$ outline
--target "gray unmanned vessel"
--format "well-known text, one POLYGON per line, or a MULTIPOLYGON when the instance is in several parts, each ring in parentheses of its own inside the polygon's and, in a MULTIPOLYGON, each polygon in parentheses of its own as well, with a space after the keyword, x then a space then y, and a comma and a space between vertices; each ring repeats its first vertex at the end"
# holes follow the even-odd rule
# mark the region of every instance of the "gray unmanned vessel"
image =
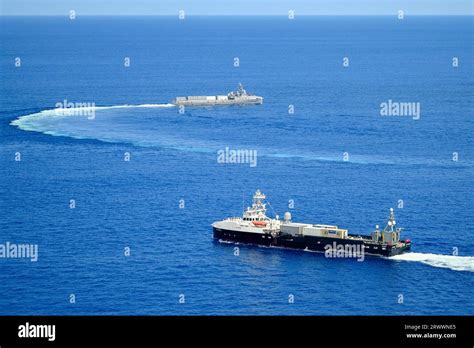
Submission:
POLYGON ((177 97, 171 102, 174 104, 180 106, 180 105, 187 106, 198 106, 221 105, 248 104, 263 104, 263 98, 259 96, 252 95, 246 91, 241 83, 239 83, 237 91, 233 91, 225 95, 203 96, 197 96, 177 97))

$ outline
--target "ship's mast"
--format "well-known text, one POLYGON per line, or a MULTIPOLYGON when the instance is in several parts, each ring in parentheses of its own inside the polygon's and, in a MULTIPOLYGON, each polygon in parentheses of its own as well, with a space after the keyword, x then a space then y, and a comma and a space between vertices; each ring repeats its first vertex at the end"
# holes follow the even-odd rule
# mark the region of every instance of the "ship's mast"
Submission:
POLYGON ((241 82, 239 82, 238 86, 237 95, 240 96, 246 96, 247 94, 247 93, 243 86, 241 82))
POLYGON ((257 212, 263 212, 264 215, 266 211, 266 204, 263 203, 263 200, 267 197, 259 190, 258 189, 253 197, 253 203, 252 208, 257 212))
POLYGON ((394 232, 394 229, 396 225, 395 217, 394 213, 394 209, 392 208, 390 208, 390 213, 388 221, 386 226, 384 230, 386 232, 394 232))

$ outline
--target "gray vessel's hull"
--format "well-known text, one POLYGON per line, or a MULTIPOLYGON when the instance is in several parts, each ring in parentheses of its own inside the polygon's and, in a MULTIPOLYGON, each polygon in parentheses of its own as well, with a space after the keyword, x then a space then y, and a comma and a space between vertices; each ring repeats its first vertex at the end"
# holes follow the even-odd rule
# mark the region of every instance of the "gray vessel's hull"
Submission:
POLYGON ((239 98, 235 98, 231 99, 226 97, 208 96, 210 97, 180 97, 173 100, 173 104, 180 106, 180 105, 187 106, 202 106, 225 105, 254 105, 263 103, 263 98, 256 96, 251 96, 239 98))

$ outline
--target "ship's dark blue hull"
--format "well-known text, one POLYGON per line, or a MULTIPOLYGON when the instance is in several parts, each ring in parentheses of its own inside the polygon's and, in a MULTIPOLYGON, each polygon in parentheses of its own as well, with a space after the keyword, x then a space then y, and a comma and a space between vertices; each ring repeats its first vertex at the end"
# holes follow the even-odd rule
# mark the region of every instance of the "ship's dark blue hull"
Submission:
POLYGON ((214 227, 213 230, 214 234, 214 238, 225 241, 270 246, 275 246, 287 248, 325 252, 328 245, 357 246, 360 251, 362 247, 365 254, 388 257, 404 253, 410 251, 410 243, 400 247, 394 247, 378 244, 368 243, 368 240, 340 239, 336 238, 309 236, 299 236, 283 235, 274 237, 269 234, 264 234, 243 232, 221 229, 214 227))

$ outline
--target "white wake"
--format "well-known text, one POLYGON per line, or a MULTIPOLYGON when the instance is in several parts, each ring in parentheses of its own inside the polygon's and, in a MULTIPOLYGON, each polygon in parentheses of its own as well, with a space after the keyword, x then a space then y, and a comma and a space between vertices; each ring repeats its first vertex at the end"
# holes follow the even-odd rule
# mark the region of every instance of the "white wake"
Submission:
POLYGON ((445 268, 457 271, 463 271, 474 272, 474 257, 470 256, 461 256, 447 255, 427 253, 407 253, 405 254, 397 255, 389 258, 395 260, 407 261, 416 262, 420 262, 434 267, 445 268))
POLYGON ((21 116, 11 122, 10 125, 16 126, 24 130, 31 130, 35 131, 34 122, 47 118, 55 118, 53 117, 61 118, 71 116, 81 116, 83 115, 88 116, 93 111, 112 109, 131 108, 158 108, 175 107, 175 105, 170 103, 165 104, 138 104, 136 105, 130 104, 107 106, 86 106, 66 108, 59 108, 44 110, 37 113, 21 116))

